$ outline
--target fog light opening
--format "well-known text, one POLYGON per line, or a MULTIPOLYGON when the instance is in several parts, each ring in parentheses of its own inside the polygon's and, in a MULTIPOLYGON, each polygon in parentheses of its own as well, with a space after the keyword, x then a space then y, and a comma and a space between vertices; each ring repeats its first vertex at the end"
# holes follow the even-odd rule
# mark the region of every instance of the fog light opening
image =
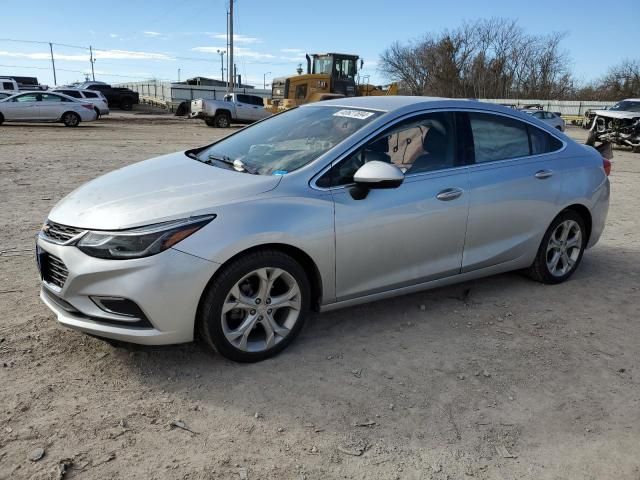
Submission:
POLYGON ((107 313, 123 316, 139 320, 146 320, 146 317, 138 305, 131 300, 120 297, 90 296, 91 300, 103 311, 107 313))

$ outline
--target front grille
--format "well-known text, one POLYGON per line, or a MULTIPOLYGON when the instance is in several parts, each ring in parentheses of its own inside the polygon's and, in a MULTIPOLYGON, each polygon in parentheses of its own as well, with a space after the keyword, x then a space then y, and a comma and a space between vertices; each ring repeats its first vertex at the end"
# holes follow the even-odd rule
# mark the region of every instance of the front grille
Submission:
POLYGON ((78 228, 63 225, 47 220, 42 230, 45 237, 50 239, 57 243, 62 243, 66 242, 72 238, 83 232, 83 230, 78 228))
POLYGON ((44 251, 40 261, 40 266, 43 280, 50 284, 61 288, 63 287, 68 275, 68 269, 62 260, 56 256, 44 251))

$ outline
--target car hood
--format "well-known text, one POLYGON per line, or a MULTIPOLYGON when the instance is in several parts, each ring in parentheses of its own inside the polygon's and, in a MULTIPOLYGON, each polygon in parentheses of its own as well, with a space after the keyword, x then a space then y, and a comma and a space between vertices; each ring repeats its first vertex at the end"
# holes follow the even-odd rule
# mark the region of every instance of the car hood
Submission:
POLYGON ((592 112, 599 116, 611 118, 622 119, 631 119, 640 117, 640 112, 619 111, 605 110, 596 110, 592 112))
POLYGON ((49 216, 53 222, 80 228, 102 230, 117 230, 147 225, 207 213, 215 213, 215 206, 253 196, 274 189, 281 180, 281 176, 253 175, 208 165, 187 157, 183 151, 140 162, 109 173, 86 184, 69 194, 54 207, 49 216))

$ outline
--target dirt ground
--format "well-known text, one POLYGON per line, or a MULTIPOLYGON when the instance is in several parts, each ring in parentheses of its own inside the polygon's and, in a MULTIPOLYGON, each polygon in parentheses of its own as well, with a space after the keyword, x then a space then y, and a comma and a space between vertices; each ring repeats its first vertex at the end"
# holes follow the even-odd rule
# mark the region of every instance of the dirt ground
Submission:
MULTIPOLYGON (((33 255, 34 236, 51 207, 66 193, 97 175, 146 158, 205 143, 228 132, 171 116, 119 114, 72 130, 58 125, 2 125, 0 136, 0 479, 62 478, 97 479, 335 479, 640 479, 640 155, 617 149, 612 176, 612 201, 606 230, 599 244, 586 253, 581 268, 568 283, 546 287, 512 273, 311 317, 300 338, 278 357, 253 365, 234 364, 196 344, 157 348, 137 347, 116 348, 100 340, 59 326, 38 297, 39 283, 33 255)), ((572 127, 569 134, 584 141, 585 131, 572 127)))

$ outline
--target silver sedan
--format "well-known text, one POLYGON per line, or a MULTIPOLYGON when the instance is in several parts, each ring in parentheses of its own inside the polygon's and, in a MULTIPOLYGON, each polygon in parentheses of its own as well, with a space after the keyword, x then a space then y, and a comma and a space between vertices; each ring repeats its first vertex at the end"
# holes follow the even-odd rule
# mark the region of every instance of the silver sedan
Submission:
POLYGON ((97 115, 92 104, 87 102, 81 102, 69 96, 48 91, 37 91, 20 93, 0 100, 0 125, 4 122, 60 122, 69 127, 77 127, 81 122, 96 120, 97 115))
POLYGON ((585 249, 594 246, 603 231, 609 204, 609 163, 593 148, 577 144, 562 133, 512 109, 477 102, 415 97, 379 97, 344 98, 306 105, 266 119, 207 146, 151 159, 107 174, 72 192, 53 208, 37 239, 37 255, 42 281, 41 299, 56 313, 59 323, 94 335, 143 344, 185 343, 198 336, 226 357, 239 361, 258 361, 283 350, 298 334, 311 310, 325 311, 518 269, 536 280, 550 285, 565 281, 577 270, 585 249))

